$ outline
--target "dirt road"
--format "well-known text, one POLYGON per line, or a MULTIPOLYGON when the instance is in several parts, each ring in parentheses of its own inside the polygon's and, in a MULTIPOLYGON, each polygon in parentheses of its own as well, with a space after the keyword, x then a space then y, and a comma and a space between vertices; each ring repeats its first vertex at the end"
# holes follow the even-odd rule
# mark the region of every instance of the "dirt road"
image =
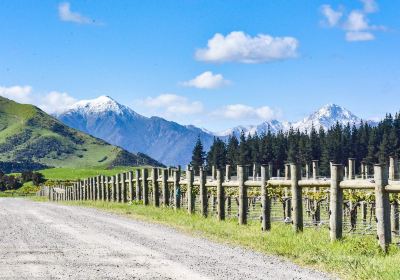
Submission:
POLYGON ((302 268, 277 258, 256 253, 243 249, 215 243, 206 239, 193 237, 164 226, 138 221, 92 209, 59 205, 54 203, 42 203, 13 198, 0 198, 0 279, 252 279, 317 279, 328 278, 326 274, 302 268))

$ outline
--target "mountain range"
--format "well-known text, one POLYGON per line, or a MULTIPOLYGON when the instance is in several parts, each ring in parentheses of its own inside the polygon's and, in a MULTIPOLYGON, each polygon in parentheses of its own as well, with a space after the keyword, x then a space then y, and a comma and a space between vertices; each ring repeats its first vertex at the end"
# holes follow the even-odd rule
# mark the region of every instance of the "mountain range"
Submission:
MULTIPOLYGON (((234 134, 238 136, 242 131, 248 134, 262 134, 269 130, 274 133, 281 131, 286 131, 292 127, 304 131, 310 131, 313 124, 318 130, 321 125, 326 130, 336 123, 345 124, 359 124, 362 120, 348 110, 336 104, 328 104, 298 122, 291 122, 275 120, 267 121, 257 125, 238 126, 222 132, 216 133, 190 125, 183 125, 157 117, 146 117, 137 113, 130 108, 119 103, 107 96, 101 96, 95 99, 79 101, 64 112, 56 116, 61 121, 67 125, 121 147, 131 152, 142 152, 167 165, 184 165, 190 162, 193 148, 198 136, 201 140, 206 151, 210 147, 215 136, 226 140, 229 135, 234 134)), ((368 121, 371 125, 375 125, 374 121, 368 121)))
POLYGON ((107 167, 130 165, 160 165, 160 163, 143 154, 135 154, 128 152, 122 148, 111 145, 102 140, 67 126, 58 120, 33 105, 20 104, 0 96, 0 169, 4 172, 15 172, 30 169, 28 170, 39 169, 49 167, 72 167, 76 168, 85 167, 107 167))

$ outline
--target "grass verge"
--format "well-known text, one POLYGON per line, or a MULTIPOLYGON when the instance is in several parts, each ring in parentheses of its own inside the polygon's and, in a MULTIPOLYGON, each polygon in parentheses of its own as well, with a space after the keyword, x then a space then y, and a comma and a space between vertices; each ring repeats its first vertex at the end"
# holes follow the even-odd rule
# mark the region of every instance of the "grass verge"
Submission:
MULTIPOLYGON (((327 229, 316 229, 306 228, 303 233, 295 234, 290 226, 279 223, 274 223, 271 232, 261 232, 259 222, 252 222, 245 226, 239 226, 236 220, 218 221, 214 218, 204 218, 199 215, 189 215, 183 210, 176 211, 168 208, 158 208, 134 204, 130 205, 126 204, 86 201, 75 202, 62 202, 67 205, 91 207, 142 220, 164 224, 196 236, 206 237, 213 240, 229 244, 242 246, 253 250, 286 258, 300 265, 314 268, 332 273, 344 279, 399 279, 400 273, 400 250, 395 245, 391 246, 387 255, 381 253, 374 236, 346 236, 343 240, 331 243, 329 239, 329 233, 327 229)), ((45 198, 30 198, 39 201, 45 201, 45 198)))

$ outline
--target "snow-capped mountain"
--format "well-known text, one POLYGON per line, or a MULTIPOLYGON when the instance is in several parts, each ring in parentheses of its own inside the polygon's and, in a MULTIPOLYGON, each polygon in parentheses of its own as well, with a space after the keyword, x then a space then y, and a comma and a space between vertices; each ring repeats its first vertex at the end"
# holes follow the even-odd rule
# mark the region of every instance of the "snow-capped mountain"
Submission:
POLYGON ((205 132, 201 129, 193 126, 185 126, 157 117, 148 118, 137 113, 128 107, 120 104, 108 96, 101 96, 95 99, 79 101, 64 112, 58 115, 57 118, 66 124, 87 133, 132 152, 142 152, 152 157, 165 164, 177 165, 178 164, 184 165, 190 162, 192 150, 197 137, 200 136, 205 148, 208 149, 213 141, 213 135, 205 132))
MULTIPOLYGON (((322 127, 327 130, 338 122, 343 125, 351 124, 360 125, 361 119, 345 108, 335 104, 328 104, 303 119, 297 122, 290 122, 274 120, 270 121, 266 121, 258 125, 238 126, 216 134, 218 136, 226 136, 235 133, 235 135, 239 135, 243 131, 247 134, 255 135, 255 133, 260 134, 265 133, 269 130, 273 133, 280 131, 286 132, 291 128, 302 131, 310 131, 313 125, 317 130, 322 127)), ((372 121, 366 121, 372 125, 376 125, 376 122, 372 121)))
POLYGON ((259 134, 266 133, 269 131, 272 133, 276 133, 280 131, 285 131, 289 129, 290 127, 290 123, 286 122, 281 122, 277 120, 274 120, 270 121, 266 121, 258 125, 240 126, 235 127, 221 132, 215 133, 216 136, 228 136, 234 134, 237 136, 241 134, 242 130, 245 134, 249 134, 254 135, 255 133, 259 134))
MULTIPOLYGON (((240 126, 218 133, 213 133, 203 128, 199 128, 192 125, 185 126, 159 117, 146 117, 139 114, 128 107, 120 104, 108 96, 101 96, 95 99, 79 101, 63 113, 57 116, 61 121, 68 125, 132 152, 142 152, 167 165, 184 165, 190 162, 193 147, 199 135, 206 151, 210 147, 215 136, 225 139, 230 135, 234 134, 238 137, 243 130, 246 134, 265 133, 269 130, 273 133, 280 131, 287 131, 291 128, 310 131, 313 124, 317 130, 321 125, 325 130, 338 122, 342 124, 359 124, 361 119, 343 107, 333 104, 326 105, 302 120, 292 123, 278 120, 266 121, 258 125, 240 126)), ((374 121, 368 123, 375 125, 374 121)))
POLYGON ((328 129, 337 123, 344 125, 346 125, 349 123, 358 125, 361 121, 361 119, 353 114, 348 110, 338 105, 334 104, 327 104, 318 110, 302 120, 298 122, 293 123, 292 126, 294 129, 298 129, 301 131, 310 131, 313 125, 318 130, 321 126, 326 130, 328 129))

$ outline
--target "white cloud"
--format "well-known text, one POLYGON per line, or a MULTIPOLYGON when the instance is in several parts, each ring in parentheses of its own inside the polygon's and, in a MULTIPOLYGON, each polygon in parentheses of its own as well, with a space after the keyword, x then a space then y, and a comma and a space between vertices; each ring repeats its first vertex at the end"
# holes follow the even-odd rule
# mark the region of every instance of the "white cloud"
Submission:
POLYGON ((67 93, 63 92, 52 91, 41 98, 41 101, 38 107, 50 114, 58 114, 63 112, 67 109, 72 105, 77 102, 77 100, 69 95, 67 93))
POLYGON ((326 18, 328 25, 332 27, 337 25, 343 14, 341 11, 336 11, 329 5, 324 5, 321 7, 321 11, 322 13, 326 18))
POLYGON ((94 22, 93 20, 80 14, 76 12, 71 11, 70 4, 71 3, 65 2, 60 4, 59 5, 58 10, 60 19, 63 21, 72 22, 80 24, 93 24, 94 22))
POLYGON ((233 105, 228 105, 221 108, 213 112, 212 115, 220 117, 227 119, 238 120, 261 120, 265 121, 275 119, 279 117, 280 113, 274 110, 267 106, 258 107, 254 107, 242 104, 231 104, 233 105))
POLYGON ((378 11, 378 6, 375 0, 361 0, 362 4, 363 2, 364 7, 363 9, 365 13, 373 13, 378 11))
POLYGON ((170 116, 188 115, 197 114, 203 112, 203 104, 198 101, 191 101, 185 97, 173 94, 163 94, 156 97, 148 97, 145 99, 138 102, 142 104, 146 107, 161 115, 170 116))
POLYGON ((346 32, 346 40, 351 42, 352 41, 365 41, 374 40, 375 38, 373 34, 369 32, 361 32, 355 31, 357 32, 346 32))
POLYGON ((224 78, 222 74, 214 74, 210 71, 207 71, 197 76, 193 79, 182 83, 183 86, 199 88, 200 89, 213 89, 222 87, 226 85, 230 84, 230 81, 225 79, 224 78))
POLYGON ((344 27, 346 30, 355 31, 367 30, 369 27, 366 17, 366 15, 360 11, 352 11, 349 15, 345 24, 344 27))
POLYGON ((385 26, 370 25, 369 23, 368 14, 378 12, 378 7, 377 3, 373 0, 360 0, 363 5, 363 10, 351 10, 342 22, 340 22, 343 17, 343 13, 335 11, 328 5, 321 6, 321 11, 327 20, 330 27, 338 27, 345 31, 345 39, 350 42, 365 41, 375 40, 375 34, 371 31, 382 31, 387 30, 385 26))
POLYGON ((31 103, 32 101, 31 95, 32 91, 32 87, 28 86, 18 86, 4 87, 0 86, 0 96, 2 96, 20 103, 31 103))
POLYGON ((27 104, 31 104, 37 106, 46 112, 50 114, 55 114, 60 113, 66 109, 69 106, 76 102, 77 100, 66 93, 54 91, 47 93, 41 94, 33 91, 33 88, 30 86, 18 86, 4 87, 0 86, 0 96, 2 96, 15 101, 19 103, 27 104))
POLYGON ((229 62, 252 63, 262 63, 285 59, 297 57, 297 50, 299 45, 298 40, 292 37, 275 37, 265 34, 260 34, 254 37, 248 35, 241 31, 234 31, 225 36, 219 33, 217 33, 209 40, 206 48, 198 49, 195 54, 196 59, 209 62, 229 62))

